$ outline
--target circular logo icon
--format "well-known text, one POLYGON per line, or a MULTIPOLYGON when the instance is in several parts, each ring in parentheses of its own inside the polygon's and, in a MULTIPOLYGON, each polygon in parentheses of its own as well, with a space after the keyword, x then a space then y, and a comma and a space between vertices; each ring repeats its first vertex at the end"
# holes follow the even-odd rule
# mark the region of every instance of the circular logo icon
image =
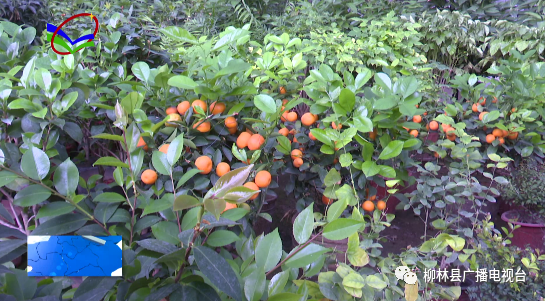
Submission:
MULTIPOLYGON (((75 44, 75 42, 72 42, 68 36, 62 31, 62 27, 68 23, 70 21, 80 17, 91 17, 95 23, 95 29, 92 35, 94 37, 89 39, 88 38, 87 42, 91 42, 96 36, 97 33, 99 28, 99 23, 97 17, 93 15, 90 13, 82 13, 75 15, 67 19, 57 27, 56 28, 53 33, 51 37, 51 44, 52 50, 56 53, 60 55, 67 55, 71 53, 72 52, 66 51, 68 52, 62 52, 58 51, 55 47, 54 39, 61 33, 63 33, 61 35, 69 40, 71 44, 75 44)), ((76 51, 77 52, 79 51, 84 48, 81 48, 76 51)), ((80 42, 77 39, 76 42, 80 42)))

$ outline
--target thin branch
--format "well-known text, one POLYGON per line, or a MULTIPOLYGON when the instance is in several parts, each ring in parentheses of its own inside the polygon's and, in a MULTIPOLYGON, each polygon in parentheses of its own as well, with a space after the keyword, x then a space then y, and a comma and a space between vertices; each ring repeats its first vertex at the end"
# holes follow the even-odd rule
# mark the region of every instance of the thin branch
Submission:
POLYGON ((9 201, 11 210, 14 216, 18 226, 20 230, 24 230, 23 229, 20 219, 19 221, 19 217, 14 208, 13 205, 14 200, 13 199, 9 193, 7 192, 2 188, 0 188, 0 190, 8 200, 9 201))
POLYGON ((315 239, 320 235, 322 234, 323 230, 322 230, 317 234, 316 234, 312 237, 306 242, 298 247, 294 252, 289 255, 272 269, 265 275, 268 276, 273 272, 273 271, 282 266, 285 262, 291 258, 300 251, 307 246, 315 239))
POLYGON ((22 229, 14 226, 0 219, 0 224, 5 226, 9 228, 17 230, 26 235, 27 233, 22 229))

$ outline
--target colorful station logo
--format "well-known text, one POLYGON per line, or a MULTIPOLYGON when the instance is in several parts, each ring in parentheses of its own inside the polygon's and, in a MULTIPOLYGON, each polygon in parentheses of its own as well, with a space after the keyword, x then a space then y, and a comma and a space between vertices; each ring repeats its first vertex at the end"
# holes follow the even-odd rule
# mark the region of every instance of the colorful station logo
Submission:
POLYGON ((94 46, 93 40, 96 36, 98 32, 99 27, 99 23, 97 17, 90 13, 83 13, 72 16, 59 25, 58 27, 48 23, 47 26, 47 41, 51 42, 51 46, 54 52, 60 55, 66 55, 75 53, 86 47, 94 46), (93 34, 88 34, 80 37, 73 41, 62 29, 64 25, 73 20, 81 17, 89 17, 93 20, 95 24, 95 28, 93 34), (56 46, 60 46, 64 48, 69 51, 62 52, 57 49, 56 50, 56 46), (85 42, 81 44, 79 43, 85 41, 85 42))

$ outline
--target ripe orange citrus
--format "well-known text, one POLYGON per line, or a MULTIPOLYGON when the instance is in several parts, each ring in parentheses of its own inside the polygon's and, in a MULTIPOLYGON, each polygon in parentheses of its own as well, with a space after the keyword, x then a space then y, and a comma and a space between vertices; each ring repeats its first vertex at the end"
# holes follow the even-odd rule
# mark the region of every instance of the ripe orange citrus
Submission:
POLYGON ((309 135, 308 135, 311 140, 315 141, 318 139, 310 132, 309 131, 309 135))
POLYGON ((502 132, 502 136, 500 137, 504 137, 508 136, 509 132, 506 130, 501 130, 502 132))
POLYGON ((339 129, 339 130, 343 128, 342 127, 343 125, 339 123, 340 124, 337 124, 334 122, 331 123, 332 128, 336 130, 339 129))
POLYGON ((430 122, 429 125, 430 130, 438 130, 439 126, 438 122, 433 120, 433 121, 430 122))
POLYGON ((265 170, 261 170, 263 171, 259 171, 256 175, 254 181, 258 187, 263 188, 267 187, 270 185, 272 178, 271 173, 265 170))
POLYGON ((165 153, 163 154, 167 154, 169 146, 169 144, 164 144, 159 147, 159 151, 165 153))
POLYGON ((282 101, 282 105, 284 106, 290 101, 287 99, 283 99, 282 101))
POLYGON ((479 111, 478 108, 478 104, 476 103, 475 102, 472 106, 472 111, 474 112, 478 112, 479 111))
POLYGON ((382 211, 386 209, 386 202, 385 202, 382 200, 381 200, 377 202, 377 206, 376 206, 378 210, 382 211))
POLYGON ((167 115, 178 113, 177 108, 175 107, 171 107, 167 108, 165 112, 166 112, 167 115))
POLYGON ((500 137, 499 140, 499 144, 501 145, 505 143, 505 141, 503 137, 500 137))
POLYGON ((308 112, 304 114, 303 115, 301 118, 301 123, 306 126, 310 126, 316 122, 316 120, 314 116, 310 113, 308 112))
POLYGON ((369 197, 370 202, 371 201, 375 201, 376 199, 376 195, 372 195, 374 196, 369 197))
POLYGON ((290 112, 286 115, 286 119, 291 122, 295 122, 297 120, 298 116, 296 112, 290 112))
POLYGON ((195 99, 191 105, 196 112, 195 107, 200 106, 202 109, 206 114, 207 108, 207 106, 205 102, 199 99, 195 99))
POLYGON ((333 200, 329 198, 324 195, 322 195, 322 203, 325 205, 329 205, 333 203, 333 200))
POLYGON ((479 120, 482 121, 485 115, 489 113, 484 111, 482 112, 481 112, 479 116, 479 120))
POLYGON ((491 143, 497 138, 494 135, 490 134, 489 133, 486 137, 486 142, 490 144, 491 143))
MULTIPOLYGON (((253 182, 248 182, 243 185, 243 186, 250 189, 257 191, 260 190, 258 186, 253 182)), ((257 198, 259 195, 259 193, 257 193, 253 195, 249 200, 253 200, 257 198)))
POLYGON ((288 111, 284 111, 281 116, 281 120, 282 122, 286 122, 287 121, 289 112, 288 111))
POLYGON ((498 101, 496 97, 493 97, 492 103, 494 103, 494 104, 498 102, 496 101, 498 101))
POLYGON ((513 140, 517 139, 518 135, 518 132, 510 132, 507 137, 508 139, 513 140))
POLYGON ((370 212, 374 210, 375 208, 375 206, 373 202, 368 200, 364 202, 362 207, 365 211, 369 211, 370 212))
POLYGON ((297 168, 301 167, 304 163, 303 159, 301 158, 295 158, 293 161, 293 165, 297 168))
POLYGON ((484 106, 486 103, 486 99, 483 97, 482 97, 478 100, 482 101, 480 103, 481 106, 484 106))
POLYGON ((208 132, 211 130, 211 123, 208 121, 204 122, 199 125, 200 121, 197 121, 193 126, 194 130, 196 128, 198 131, 203 133, 208 132))
POLYGON ((503 135, 502 130, 497 128, 492 131, 492 135, 496 137, 502 137, 503 135))
POLYGON ((158 177, 157 173, 154 170, 148 169, 142 173, 141 178, 142 182, 148 185, 153 184, 155 183, 158 177))
POLYGON ((196 167, 200 170, 201 170, 200 174, 208 174, 212 171, 213 165, 211 158, 203 155, 198 158, 197 159, 195 162, 196 167))
POLYGON ((280 94, 286 94, 286 90, 282 85, 279 89, 280 94))
POLYGON ((142 137, 140 137, 138 143, 137 142, 137 147, 142 147, 143 145, 143 149, 148 152, 149 148, 145 141, 142 137))
POLYGON ((414 129, 410 131, 409 134, 415 137, 415 138, 418 137, 419 133, 418 130, 414 129))
POLYGON ((456 134, 452 132, 447 134, 447 139, 451 141, 455 141, 456 137, 456 134))
POLYGON ((215 115, 217 114, 221 114, 225 111, 226 107, 225 103, 221 102, 216 102, 215 100, 210 106, 210 112, 215 115))
POLYGON ((252 135, 246 132, 242 132, 239 136, 236 141, 236 144, 238 148, 242 149, 248 146, 248 142, 252 135))
POLYGON ((413 122, 417 123, 421 123, 422 121, 422 117, 420 115, 417 115, 413 116, 413 122))
POLYGON ((514 112, 512 113, 516 112, 516 108, 512 108, 511 112, 514 112))
POLYGON ((183 101, 179 103, 177 107, 177 110, 180 115, 184 115, 186 113, 190 106, 190 102, 188 101, 183 101))
POLYGON ((286 137, 288 136, 289 132, 290 131, 286 128, 281 128, 278 132, 282 135, 286 137))
POLYGON ((228 210, 232 209, 237 208, 237 205, 235 204, 231 204, 233 203, 226 202, 226 207, 222 212, 222 213, 228 210))
POLYGON ((181 121, 181 116, 179 114, 175 113, 167 116, 169 117, 166 123, 166 126, 169 127, 176 127, 177 125, 177 123, 170 122, 173 121, 181 121))
POLYGON ((236 120, 233 116, 230 116, 225 119, 225 126, 228 128, 233 128, 237 127, 238 124, 236 120))
POLYGON ((227 173, 231 171, 231 168, 229 164, 225 162, 220 162, 216 167, 216 174, 220 177, 221 177, 227 173))
POLYGON ((375 140, 377 136, 377 131, 375 128, 372 133, 371 131, 369 134, 369 138, 372 140, 375 140))
POLYGON ((260 149, 265 140, 263 136, 259 134, 253 134, 248 141, 248 149, 251 150, 255 150, 260 149))
POLYGON ((295 149, 291 151, 291 157, 294 161, 297 158, 302 158, 303 154, 302 153, 299 149, 295 149))
POLYGON ((229 133, 231 134, 235 134, 237 132, 237 128, 236 127, 234 128, 228 128, 229 133))

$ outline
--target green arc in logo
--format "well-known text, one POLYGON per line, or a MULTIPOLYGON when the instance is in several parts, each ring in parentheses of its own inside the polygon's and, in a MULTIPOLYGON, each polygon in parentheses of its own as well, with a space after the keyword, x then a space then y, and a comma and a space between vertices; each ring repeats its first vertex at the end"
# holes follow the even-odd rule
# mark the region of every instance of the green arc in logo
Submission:
MULTIPOLYGON (((77 52, 81 49, 85 47, 92 46, 95 44, 91 41, 86 42, 82 44, 78 45, 73 49, 71 48, 65 40, 57 36, 55 40, 55 44, 60 46, 64 48, 72 54, 76 53, 77 52)), ((47 41, 50 42, 53 34, 51 33, 47 33, 47 41)))

